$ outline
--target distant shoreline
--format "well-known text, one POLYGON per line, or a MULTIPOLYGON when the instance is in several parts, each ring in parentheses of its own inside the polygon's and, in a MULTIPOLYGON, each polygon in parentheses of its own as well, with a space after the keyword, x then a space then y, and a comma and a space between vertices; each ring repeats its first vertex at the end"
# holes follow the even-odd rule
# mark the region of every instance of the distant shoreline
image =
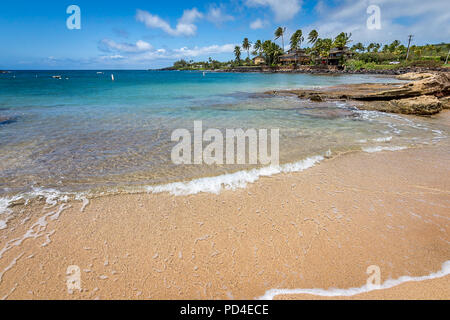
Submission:
POLYGON ((413 73, 440 72, 450 72, 450 68, 433 68, 413 67, 394 69, 388 69, 370 70, 366 69, 356 70, 340 70, 336 68, 327 68, 313 67, 298 69, 293 69, 278 67, 243 67, 227 69, 213 70, 204 70, 200 69, 196 70, 180 70, 170 67, 169 68, 155 69, 151 69, 148 71, 191 71, 198 72, 221 73, 265 73, 310 74, 334 74, 338 75, 343 74, 360 74, 383 75, 391 75, 395 76, 415 72, 413 73))

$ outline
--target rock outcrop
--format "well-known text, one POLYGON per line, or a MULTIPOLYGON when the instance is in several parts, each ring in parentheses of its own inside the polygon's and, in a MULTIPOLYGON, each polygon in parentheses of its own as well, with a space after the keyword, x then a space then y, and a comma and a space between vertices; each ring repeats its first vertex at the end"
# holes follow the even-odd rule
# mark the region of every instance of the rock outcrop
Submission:
POLYGON ((363 109, 376 110, 394 113, 421 115, 430 115, 438 113, 444 108, 449 108, 450 84, 450 73, 446 72, 439 73, 408 73, 397 78, 400 79, 413 80, 407 83, 375 84, 364 84, 342 85, 316 90, 294 90, 271 92, 270 93, 279 95, 294 94, 301 98, 313 101, 338 100, 350 100, 362 102, 358 105, 363 109))
POLYGON ((419 73, 411 72, 409 73, 408 73, 396 76, 396 79, 401 80, 406 80, 413 81, 422 80, 428 78, 433 77, 433 74, 431 73, 419 73))
POLYGON ((440 100, 442 104, 443 109, 450 109, 450 96, 446 96, 448 97, 444 97, 440 99, 440 100))
POLYGON ((443 110, 442 104, 437 97, 433 96, 420 96, 418 97, 388 101, 392 108, 392 110, 396 110, 396 113, 408 114, 423 115, 432 115, 438 113, 443 110))

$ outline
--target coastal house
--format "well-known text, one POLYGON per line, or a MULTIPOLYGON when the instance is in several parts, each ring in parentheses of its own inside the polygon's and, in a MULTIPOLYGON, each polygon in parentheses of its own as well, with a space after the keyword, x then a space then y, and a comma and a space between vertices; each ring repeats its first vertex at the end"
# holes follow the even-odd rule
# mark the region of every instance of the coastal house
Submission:
POLYGON ((327 60, 328 65, 340 65, 342 61, 348 59, 352 58, 353 54, 353 52, 347 47, 342 47, 340 48, 332 48, 327 59, 328 61, 327 60))
POLYGON ((307 55, 305 50, 301 49, 290 49, 287 54, 280 56, 280 61, 283 65, 298 64, 309 64, 311 60, 310 56, 308 54, 307 55))
POLYGON ((254 58, 253 59, 253 64, 256 65, 264 65, 265 63, 265 59, 263 57, 259 56, 258 56, 254 58))

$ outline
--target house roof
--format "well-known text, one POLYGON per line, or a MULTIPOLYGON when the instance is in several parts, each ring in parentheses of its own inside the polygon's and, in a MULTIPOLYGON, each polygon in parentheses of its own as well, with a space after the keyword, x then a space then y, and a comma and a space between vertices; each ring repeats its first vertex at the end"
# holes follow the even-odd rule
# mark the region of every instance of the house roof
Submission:
POLYGON ((330 51, 330 53, 348 52, 350 52, 349 48, 348 47, 345 47, 341 48, 332 48, 330 51))
POLYGON ((280 55, 280 59, 294 59, 303 58, 307 58, 311 57, 309 55, 304 52, 306 51, 300 50, 299 51, 292 53, 285 54, 281 56, 280 55))

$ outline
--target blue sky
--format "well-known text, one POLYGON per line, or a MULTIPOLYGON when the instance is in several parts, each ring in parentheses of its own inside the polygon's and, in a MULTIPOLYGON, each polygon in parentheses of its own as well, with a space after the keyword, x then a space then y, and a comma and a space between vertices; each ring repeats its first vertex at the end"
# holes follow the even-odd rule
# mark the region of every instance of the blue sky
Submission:
POLYGON ((169 0, 165 1, 133 0, 124 1, 50 0, 33 1, 25 0, 2 0, 0 4, 0 40, 2 49, 0 53, 0 69, 143 69, 164 67, 181 58, 196 60, 203 60, 209 57, 220 60, 232 59, 234 46, 241 43, 244 37, 248 37, 251 41, 273 39, 273 31, 278 25, 287 27, 287 37, 300 27, 306 35, 313 28, 318 30, 321 37, 335 37, 340 31, 352 32, 354 42, 391 42, 396 39, 406 42, 408 34, 415 34, 415 44, 450 42, 450 14, 448 0, 330 0, 314 1, 302 0, 237 0, 221 1, 207 0, 191 1, 169 0), (66 26, 66 19, 70 16, 66 12, 68 5, 78 5, 81 10, 81 30, 69 30, 66 26), (381 30, 369 30, 366 23, 368 16, 367 7, 374 4, 379 6, 381 11, 381 30))

